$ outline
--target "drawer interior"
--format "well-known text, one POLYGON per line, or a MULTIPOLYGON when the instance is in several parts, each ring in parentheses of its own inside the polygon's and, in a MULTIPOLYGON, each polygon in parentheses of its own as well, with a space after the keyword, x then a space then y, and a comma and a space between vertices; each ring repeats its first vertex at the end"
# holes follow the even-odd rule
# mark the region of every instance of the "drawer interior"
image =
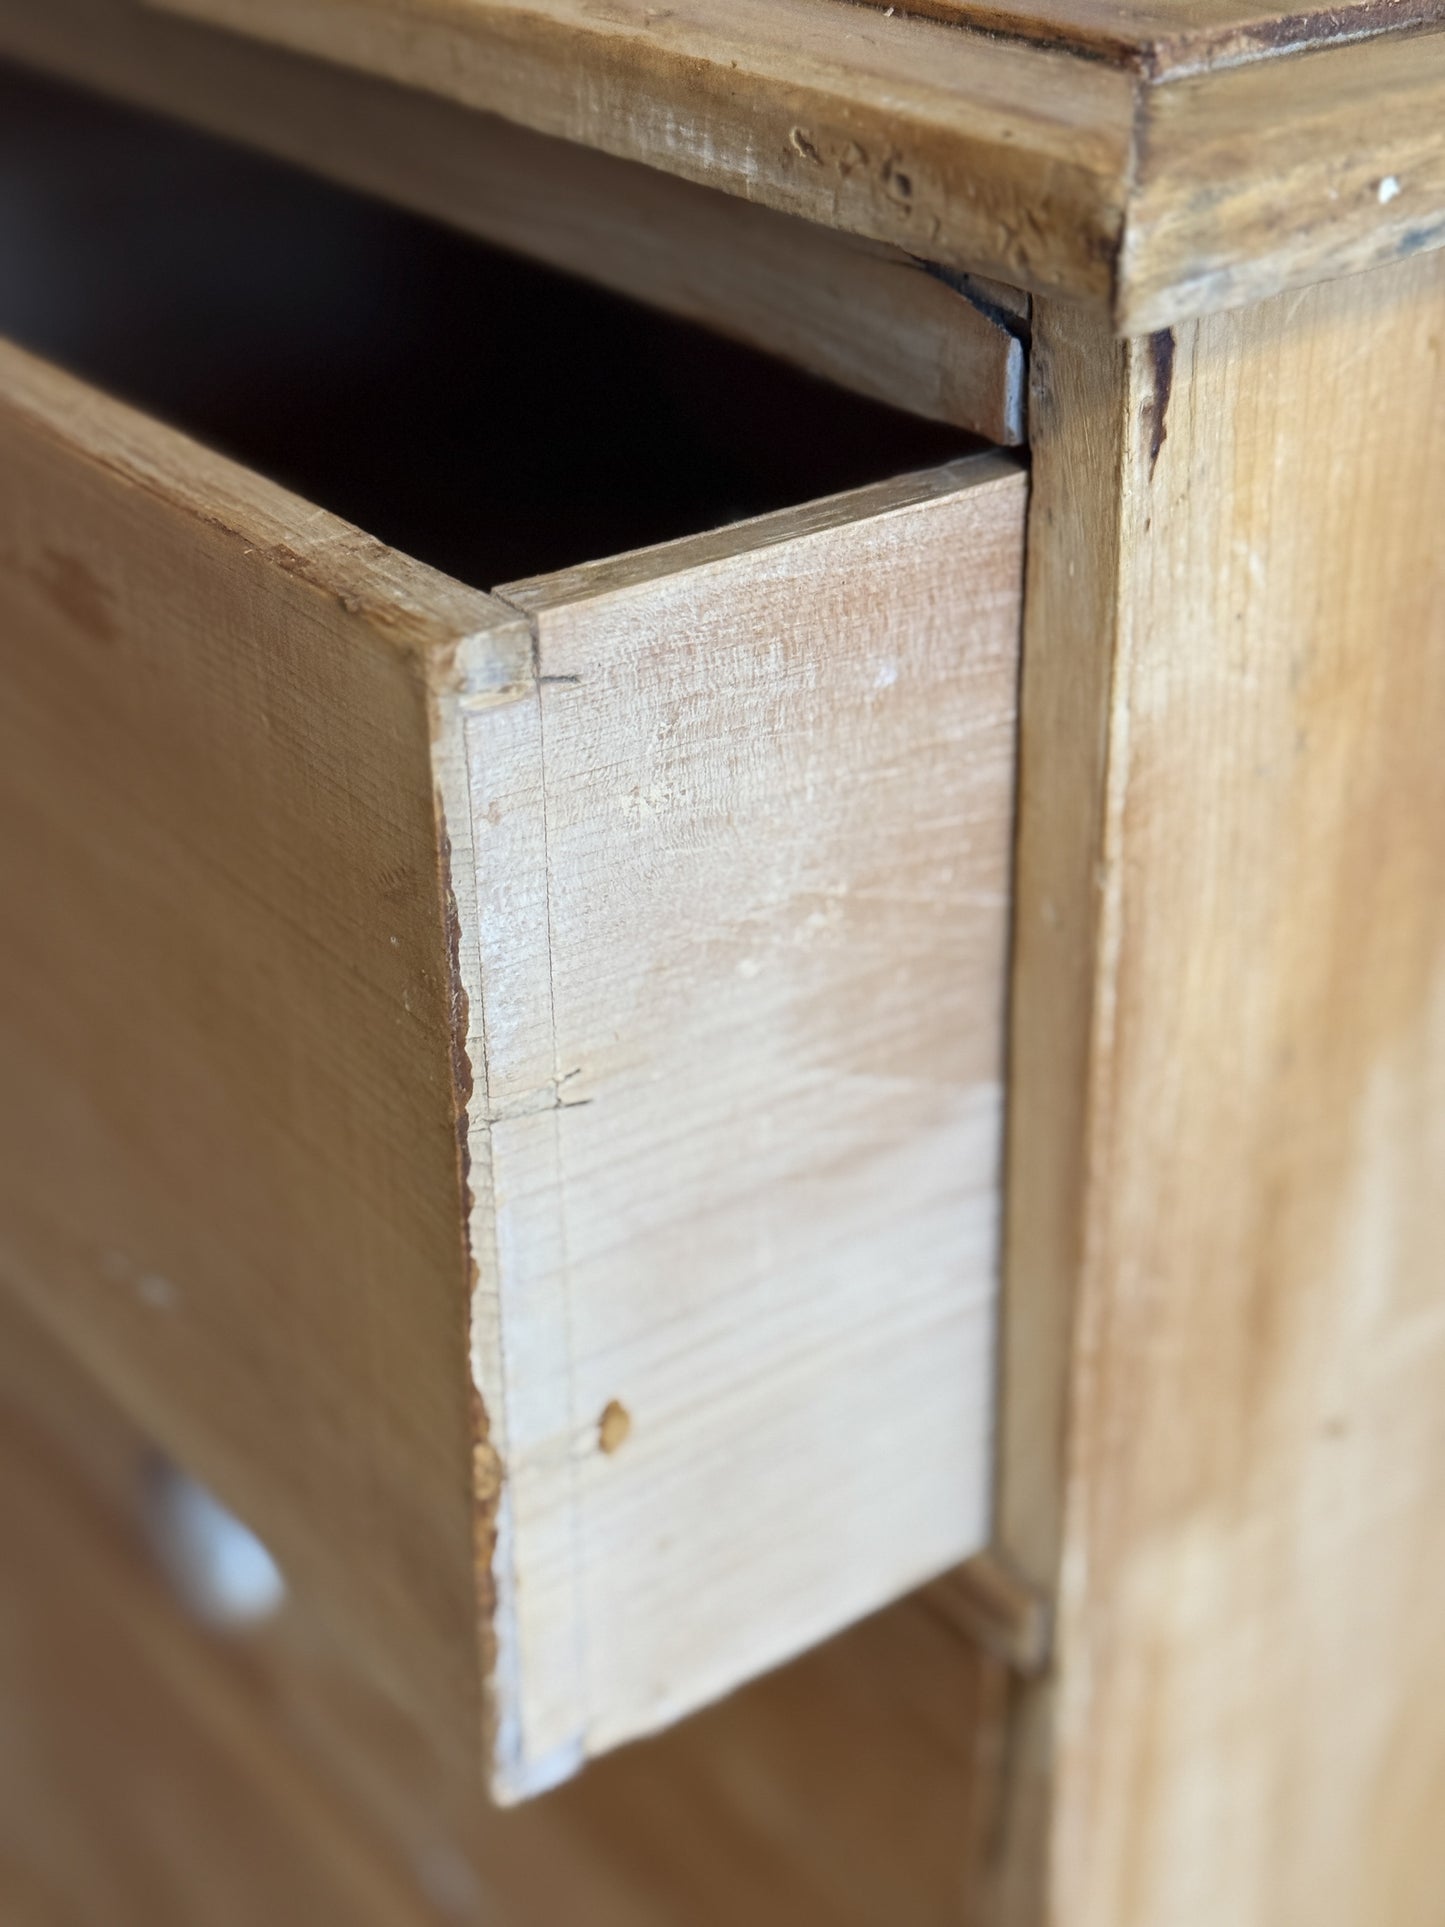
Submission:
POLYGON ((241 149, 10 69, 0 71, 0 330, 462 581, 481 587, 687 535, 946 460, 977 446, 966 435, 845 392, 750 349, 241 149))

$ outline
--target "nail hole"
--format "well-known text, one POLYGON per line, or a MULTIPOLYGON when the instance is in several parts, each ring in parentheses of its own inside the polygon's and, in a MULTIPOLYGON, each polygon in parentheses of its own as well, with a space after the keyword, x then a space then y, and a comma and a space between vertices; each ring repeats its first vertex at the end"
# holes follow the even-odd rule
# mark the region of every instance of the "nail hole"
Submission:
POLYGON ((617 1451, 629 1436, 632 1425, 631 1415, 621 1402, 615 1399, 609 1402, 602 1413, 598 1425, 598 1443, 602 1452, 609 1455, 617 1451))

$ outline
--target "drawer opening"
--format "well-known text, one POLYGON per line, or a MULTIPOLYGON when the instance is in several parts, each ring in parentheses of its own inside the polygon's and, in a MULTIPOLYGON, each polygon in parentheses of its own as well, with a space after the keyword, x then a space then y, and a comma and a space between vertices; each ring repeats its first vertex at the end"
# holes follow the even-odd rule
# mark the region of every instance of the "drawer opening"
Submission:
POLYGON ((691 534, 949 459, 982 445, 964 434, 835 388, 764 354, 236 147, 10 69, 0 70, 0 330, 458 579, 482 587, 691 534))

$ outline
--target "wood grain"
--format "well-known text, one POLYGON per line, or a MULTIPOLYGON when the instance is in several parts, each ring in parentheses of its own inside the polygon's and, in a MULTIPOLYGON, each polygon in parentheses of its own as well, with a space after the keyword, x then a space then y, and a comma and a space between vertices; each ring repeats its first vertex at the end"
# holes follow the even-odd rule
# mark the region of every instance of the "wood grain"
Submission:
POLYGON ((1274 15, 1226 0, 1188 0, 1140 15, 1088 0, 924 18, 917 8, 880 9, 831 0, 700 0, 660 10, 633 0, 602 13, 579 0, 157 0, 169 9, 435 93, 977 274, 1110 309, 1117 330, 1129 336, 1445 243, 1445 183, 1436 131, 1445 117, 1445 43, 1437 0, 1274 15))
POLYGON ((1121 333, 1147 334, 1209 310, 1244 306, 1283 289, 1388 264, 1445 244, 1445 33, 1402 36, 1234 68, 1149 90, 1120 262, 1114 318, 1121 333), (1251 155, 1251 168, 1239 168, 1241 153, 1251 155))
POLYGON ((39 11, 21 0, 0 3, 0 48, 57 74, 242 141, 337 180, 759 346, 852 389, 1009 446, 1023 440, 1024 323, 1005 289, 932 274, 902 248, 864 241, 729 196, 357 73, 208 32, 122 0, 61 0, 39 11))
POLYGON ((0 1569, 0 1907, 14 1927, 256 1927, 330 1927, 549 1927, 581 1920, 593 1927, 736 1927, 872 1927, 879 1918, 926 1927, 957 1913, 962 1849, 987 1816, 982 1797, 997 1735, 997 1677, 921 1603, 897 1606, 664 1738, 623 1752, 551 1799, 504 1814, 469 1799, 425 1729, 391 1703, 293 1599, 279 1620, 242 1640, 207 1635, 182 1612, 161 1581, 137 1528, 137 1495, 152 1446, 8 1294, 0 1293, 0 1517, 8 1554, 0 1569))
POLYGON ((476 1343, 481 1387, 508 1475, 501 1516, 502 1658, 520 1682, 499 1770, 524 1792, 592 1752, 666 1722, 979 1549, 987 1529, 1006 915, 1024 475, 988 455, 724 531, 498 590, 534 622, 540 675, 533 700, 464 716, 476 905, 458 891, 464 981, 474 955, 487 1114, 473 1125, 475 1163, 489 1172, 476 1343))
POLYGON ((0 573, 7 685, 0 770, 4 1025, 0 1025, 0 1273, 182 1458, 264 1534, 293 1582, 316 1598, 403 1697, 475 1763, 479 1727, 465 1342, 467 1290, 444 888, 431 782, 428 665, 471 634, 501 679, 530 660, 525 628, 506 612, 8 346, 0 349, 0 573))
POLYGON ((423 0, 403 8, 378 0, 178 0, 162 8, 443 96, 556 135, 936 260, 1028 288, 1064 289, 1105 301, 1121 225, 1134 105, 1131 79, 1101 65, 829 0, 697 0, 661 9, 633 0, 600 9, 583 0, 423 0))
POLYGON ((1445 1873, 1436 1818, 1445 1781, 1441 1640, 1445 1345, 1440 1298, 1445 1099, 1445 635, 1442 260, 1435 256, 1122 347, 1076 310, 1040 314, 1035 367, 1036 483, 1030 550, 1000 1533, 1022 1562, 1059 1574, 1054 1677, 1023 1694, 1010 1741, 1012 1804, 1001 1870, 1002 1918, 1105 1927, 1281 1922, 1422 1927, 1436 1916, 1445 1873), (1066 1426, 1031 1435, 1051 1402, 1066 1426))
POLYGON ((1136 0, 940 0, 909 0, 908 12, 984 31, 1004 33, 1125 65, 1156 79, 1238 62, 1442 23, 1440 0, 1353 0, 1352 4, 1281 5, 1272 0, 1136 0))

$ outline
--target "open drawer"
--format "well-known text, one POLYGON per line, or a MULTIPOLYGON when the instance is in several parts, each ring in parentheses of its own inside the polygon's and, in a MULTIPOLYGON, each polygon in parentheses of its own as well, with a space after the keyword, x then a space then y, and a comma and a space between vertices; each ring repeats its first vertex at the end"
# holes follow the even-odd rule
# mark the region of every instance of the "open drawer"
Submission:
POLYGON ((166 1447, 263 1535, 290 1581, 392 1692, 465 1756, 485 1722, 493 1788, 513 1798, 724 1691, 980 1548, 987 1534, 1004 995, 1024 474, 996 453, 941 460, 948 438, 616 302, 184 135, 16 85, 1 116, 0 326, 28 343, 0 349, 0 902, 0 1271, 166 1447))

